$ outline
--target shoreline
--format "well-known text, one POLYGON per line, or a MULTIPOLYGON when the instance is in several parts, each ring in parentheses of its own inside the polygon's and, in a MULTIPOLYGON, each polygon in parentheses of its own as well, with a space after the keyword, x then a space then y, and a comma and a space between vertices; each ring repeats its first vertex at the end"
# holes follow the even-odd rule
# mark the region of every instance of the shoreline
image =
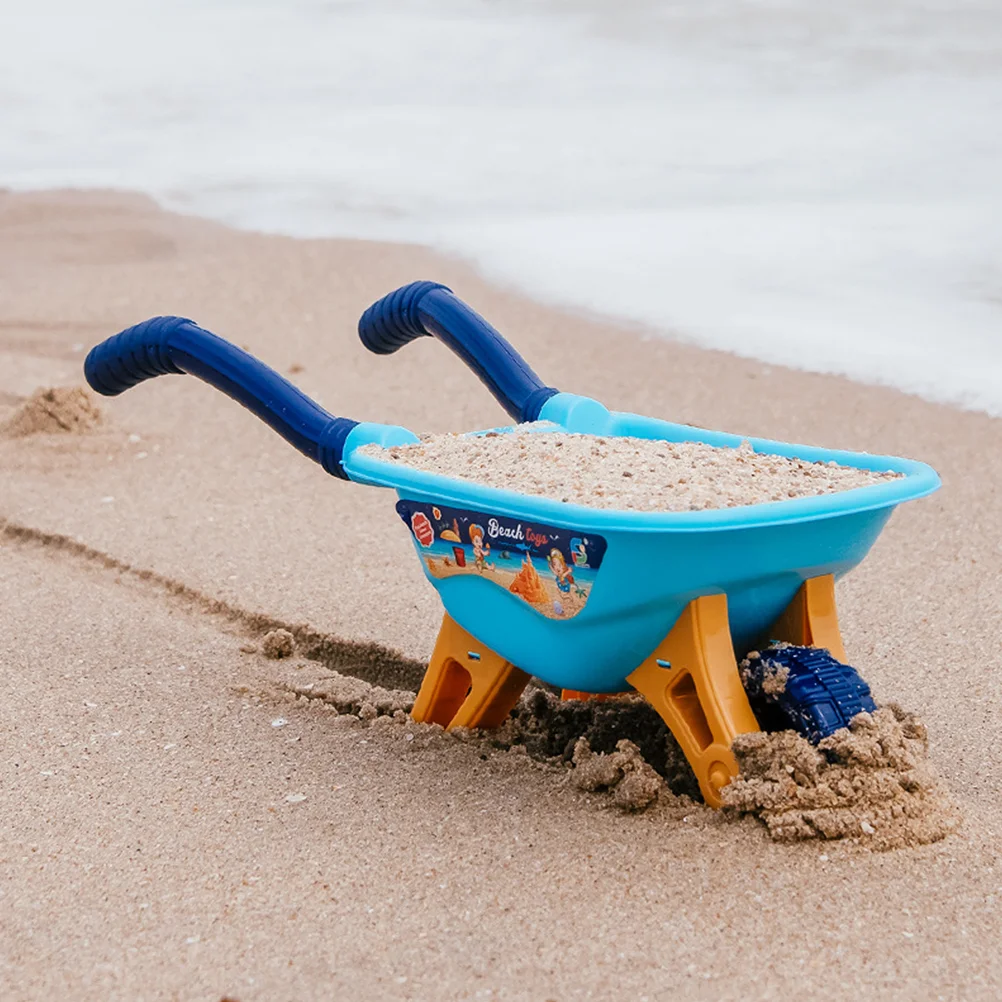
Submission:
POLYGON ((963 395, 951 398, 923 395, 920 391, 882 379, 871 381, 838 369, 801 368, 789 362, 701 342, 695 335, 685 335, 647 321, 573 302, 554 293, 550 297, 515 280, 445 243, 440 245, 417 238, 345 235, 300 235, 280 229, 260 229, 185 209, 183 202, 174 202, 151 191, 95 187, 7 188, 0 185, 0 197, 28 198, 63 197, 145 203, 164 215, 253 237, 303 243, 378 246, 413 251, 448 264, 452 272, 474 277, 478 283, 590 327, 613 330, 642 341, 661 341, 696 351, 720 355, 754 365, 796 374, 841 380, 870 390, 884 390, 935 406, 975 414, 1002 421, 1002 403, 997 412, 970 401, 978 392, 970 389, 963 395))
POLYGON ((584 992, 701 998, 788 994, 825 999, 929 991, 990 999, 1002 983, 1002 962, 987 948, 1002 932, 986 889, 995 885, 995 835, 1002 823, 1002 693, 992 682, 1002 665, 1002 495, 1001 420, 837 377, 803 373, 673 342, 554 309, 491 285, 467 265, 417 246, 263 236, 161 211, 140 196, 66 192, 0 196, 0 423, 39 386, 79 385, 86 348, 151 314, 184 314, 260 356, 334 413, 437 432, 498 425, 498 407, 469 371, 431 338, 390 357, 368 356, 353 333, 360 311, 389 290, 420 277, 441 280, 502 331, 548 383, 600 399, 610 407, 747 435, 921 459, 940 471, 942 491, 898 511, 868 558, 838 586, 841 621, 849 653, 880 698, 919 712, 929 729, 933 757, 966 815, 961 832, 933 845, 876 856, 843 844, 774 846, 753 821, 730 822, 708 812, 620 816, 527 757, 456 739, 420 747, 401 728, 343 725, 307 692, 373 643, 400 651, 404 669, 428 658, 442 614, 393 505, 373 489, 331 480, 233 402, 193 379, 160 379, 100 404, 104 423, 83 433, 0 438, 0 521, 24 527, 36 542, 0 537, 0 606, 8 611, 9 668, 0 724, 13 769, 0 789, 0 809, 12 822, 0 845, 12 933, 0 993, 18 1000, 64 991, 77 998, 143 997, 154 986, 198 998, 317 997, 338 987, 358 998, 456 997, 474 985, 504 997, 583 997, 584 992), (193 596, 275 622, 338 639, 328 661, 276 662, 240 652, 244 626, 207 615, 193 596), (820 959, 836 982, 805 975, 820 959), (457 920, 468 938, 454 950, 457 920), (429 373, 446 392, 427 393, 429 373), (709 942, 726 960, 706 961, 709 942))

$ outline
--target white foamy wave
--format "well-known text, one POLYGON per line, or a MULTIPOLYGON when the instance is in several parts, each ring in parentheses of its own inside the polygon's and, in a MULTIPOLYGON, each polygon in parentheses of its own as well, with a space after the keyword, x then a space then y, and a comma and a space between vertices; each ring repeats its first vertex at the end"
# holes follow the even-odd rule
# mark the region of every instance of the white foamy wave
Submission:
POLYGON ((21 188, 71 185, 131 188, 151 193, 165 204, 247 227, 300 235, 365 236, 432 243, 475 259, 488 273, 554 302, 632 319, 671 336, 797 367, 837 372, 1002 415, 1002 8, 984 3, 850 0, 833 8, 799 0, 781 7, 730 0, 632 2, 439 0, 175 2, 40 0, 4 14, 0 42, 0 184, 21 188))

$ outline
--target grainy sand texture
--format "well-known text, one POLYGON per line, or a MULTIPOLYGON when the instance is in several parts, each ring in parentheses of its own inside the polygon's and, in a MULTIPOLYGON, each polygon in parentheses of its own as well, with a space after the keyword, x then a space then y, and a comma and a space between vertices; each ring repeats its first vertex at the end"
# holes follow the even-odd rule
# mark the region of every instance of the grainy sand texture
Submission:
POLYGON ((360 452, 388 462, 487 486, 596 508, 644 511, 692 511, 781 501, 843 491, 898 479, 897 474, 759 453, 746 442, 734 448, 719 448, 696 442, 670 442, 618 437, 516 430, 506 433, 488 432, 484 435, 437 435, 414 444, 390 447, 364 446, 360 452))
POLYGON ((933 842, 956 830, 961 818, 936 771, 927 760, 927 730, 917 717, 892 704, 873 712, 857 714, 849 726, 822 740, 816 747, 791 731, 742 735, 734 742, 740 770, 739 778, 728 786, 722 798, 729 808, 752 812, 763 818, 772 836, 780 840, 857 838, 876 850, 933 842))
POLYGON ((84 433, 94 428, 101 422, 101 411, 91 392, 81 386, 64 387, 40 387, 0 424, 0 435, 8 437, 20 437, 38 434, 69 432, 84 433))
POLYGON ((414 246, 261 237, 162 212, 140 197, 108 193, 0 194, 0 967, 0 1000, 155 1000, 715 1000, 997 999, 1002 993, 1002 801, 1002 422, 892 392, 704 351, 557 311, 492 287, 463 265, 414 246), (786 734, 741 739, 742 774, 723 812, 706 810, 665 727, 644 701, 566 702, 535 686, 497 734, 447 733, 407 717, 442 618, 390 492, 331 479, 234 402, 191 377, 161 377, 97 405, 80 387, 87 347, 152 314, 183 314, 252 351, 337 414, 401 425, 434 435, 496 426, 504 420, 490 395, 440 343, 423 338, 393 357, 367 355, 354 333, 359 313, 384 293, 417 278, 442 280, 504 332, 545 378, 615 408, 744 435, 924 459, 942 473, 943 491, 898 510, 866 560, 836 588, 846 648, 883 708, 817 749, 786 734))

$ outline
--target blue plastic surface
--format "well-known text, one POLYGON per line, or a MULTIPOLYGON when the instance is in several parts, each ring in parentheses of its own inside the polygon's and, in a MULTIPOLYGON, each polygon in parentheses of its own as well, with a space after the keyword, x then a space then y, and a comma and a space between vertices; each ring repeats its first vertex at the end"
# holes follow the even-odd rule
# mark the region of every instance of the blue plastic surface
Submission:
POLYGON ((771 694, 762 693, 760 698, 778 709, 785 725, 791 726, 815 744, 847 725, 860 712, 872 712, 877 709, 869 687, 852 666, 839 662, 827 650, 800 646, 776 646, 763 650, 750 669, 754 672, 770 665, 780 665, 788 670, 784 691, 771 694))
MULTIPOLYGON (((601 510, 482 486, 411 469, 352 451, 366 436, 349 437, 344 463, 350 479, 396 488, 399 498, 478 510, 576 530, 577 534, 601 533, 609 544, 585 608, 570 620, 549 619, 492 582, 476 575, 437 578, 424 569, 451 617, 483 643, 514 664, 556 686, 594 692, 623 691, 626 678, 662 640, 690 600, 703 594, 726 593, 734 648, 740 655, 760 641, 806 579, 830 573, 840 577, 863 559, 898 503, 923 496, 938 488, 939 478, 929 466, 906 459, 841 451, 749 438, 756 451, 905 474, 901 479, 835 494, 732 508, 680 513, 601 510)), ((569 430, 734 446, 744 440, 738 436, 607 410, 596 401, 561 393, 548 401, 541 416, 569 430)))
POLYGON ((359 321, 359 336, 368 349, 379 354, 390 354, 418 337, 434 335, 456 353, 477 375, 511 417, 519 423, 535 421, 544 403, 558 391, 544 384, 512 346, 484 319, 459 299, 445 286, 431 282, 415 282, 394 291, 376 302, 365 311, 359 321))
POLYGON ((86 379, 94 391, 108 396, 117 395, 146 379, 165 374, 188 373, 208 382, 252 411, 301 452, 318 463, 329 473, 346 480, 341 461, 346 438, 358 422, 333 416, 279 374, 243 350, 183 317, 156 317, 129 328, 94 347, 87 356, 84 368, 86 379))

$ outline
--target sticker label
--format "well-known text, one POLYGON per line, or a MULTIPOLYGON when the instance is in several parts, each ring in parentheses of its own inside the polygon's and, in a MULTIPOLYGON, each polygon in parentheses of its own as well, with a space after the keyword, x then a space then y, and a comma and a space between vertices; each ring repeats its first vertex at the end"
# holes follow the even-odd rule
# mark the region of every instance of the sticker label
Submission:
POLYGON ((548 618, 568 619, 578 614, 587 602, 606 550, 606 540, 600 536, 502 516, 421 502, 401 500, 396 505, 397 511, 412 533, 418 551, 432 577, 443 578, 459 575, 476 575, 487 579, 517 596, 548 618))

